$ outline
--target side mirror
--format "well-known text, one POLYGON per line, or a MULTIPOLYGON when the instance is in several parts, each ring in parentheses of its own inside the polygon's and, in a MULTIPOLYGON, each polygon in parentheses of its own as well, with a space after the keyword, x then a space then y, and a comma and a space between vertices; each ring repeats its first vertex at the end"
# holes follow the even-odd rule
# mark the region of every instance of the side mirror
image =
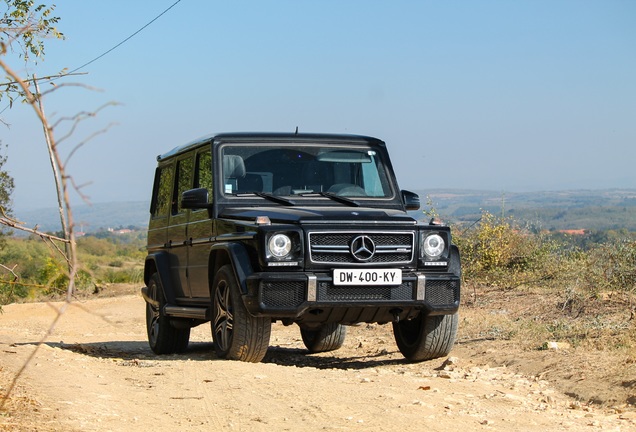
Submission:
POLYGON ((181 198, 181 208, 188 209, 198 209, 209 208, 208 197, 208 190, 205 188, 199 188, 188 190, 183 192, 181 198))
POLYGON ((414 193, 409 191, 403 190, 402 193, 402 199, 406 210, 409 211, 420 210, 420 199, 418 195, 414 193))

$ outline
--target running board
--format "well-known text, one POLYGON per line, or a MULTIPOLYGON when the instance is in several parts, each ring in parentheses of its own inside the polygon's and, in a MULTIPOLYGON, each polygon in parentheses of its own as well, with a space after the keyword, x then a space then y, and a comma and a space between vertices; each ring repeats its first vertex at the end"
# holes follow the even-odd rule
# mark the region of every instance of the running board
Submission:
POLYGON ((209 308, 199 307, 186 307, 170 305, 166 305, 164 308, 165 315, 170 317, 177 318, 186 318, 202 320, 210 320, 209 308))

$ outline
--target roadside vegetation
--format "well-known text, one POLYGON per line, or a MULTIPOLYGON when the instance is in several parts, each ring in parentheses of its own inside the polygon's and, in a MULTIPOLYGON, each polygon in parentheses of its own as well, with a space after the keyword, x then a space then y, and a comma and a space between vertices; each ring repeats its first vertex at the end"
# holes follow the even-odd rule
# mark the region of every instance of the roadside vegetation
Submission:
MULTIPOLYGON (((54 246, 48 246, 36 236, 25 238, 12 237, 4 239, 5 244, 0 250, 0 263, 12 270, 0 279, 0 304, 24 301, 37 301, 53 299, 63 299, 66 294, 68 286, 68 267, 54 246)), ((100 233, 81 237, 77 240, 78 258, 80 265, 76 277, 76 296, 90 295, 107 289, 110 284, 134 284, 138 285, 143 283, 143 263, 145 255, 145 233, 133 232, 125 234, 100 233)))
POLYGON ((510 217, 499 217, 484 211, 478 221, 469 225, 455 226, 454 239, 462 253, 463 277, 463 302, 466 307, 483 308, 485 312, 481 319, 463 325, 463 337, 502 339, 511 340, 528 349, 545 349, 562 347, 622 350, 627 354, 636 352, 636 236, 632 233, 621 231, 598 232, 572 236, 561 233, 542 231, 522 224, 510 217))

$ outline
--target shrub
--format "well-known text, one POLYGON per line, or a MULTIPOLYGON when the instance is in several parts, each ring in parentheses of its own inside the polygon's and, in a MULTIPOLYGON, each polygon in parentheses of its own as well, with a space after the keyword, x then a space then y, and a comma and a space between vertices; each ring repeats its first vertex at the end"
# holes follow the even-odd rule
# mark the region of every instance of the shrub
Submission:
POLYGON ((636 242, 619 240, 601 244, 589 251, 580 284, 586 291, 595 297, 599 297, 601 293, 621 295, 625 298, 631 299, 636 293, 636 242))
MULTIPOLYGON (((60 294, 65 294, 69 285, 69 277, 67 268, 60 262, 50 257, 45 260, 45 265, 41 270, 37 283, 43 284, 43 294, 48 296, 60 294)), ((75 283, 76 290, 85 290, 93 287, 94 283, 91 274, 81 269, 76 272, 75 283)))
POLYGON ((108 241, 103 239, 99 239, 93 236, 86 236, 81 238, 77 240, 78 252, 96 256, 101 256, 114 255, 116 252, 116 248, 114 244, 108 241))
POLYGON ((111 268, 107 268, 104 272, 101 277, 101 281, 107 283, 141 283, 143 280, 143 273, 142 269, 138 268, 120 269, 116 270, 111 268))
POLYGON ((509 288, 531 283, 542 283, 555 277, 559 274, 559 245, 541 235, 534 234, 527 229, 522 228, 511 218, 497 217, 488 212, 484 211, 478 224, 472 226, 465 230, 456 228, 454 232, 454 240, 462 254, 462 267, 464 278, 474 283, 509 288))

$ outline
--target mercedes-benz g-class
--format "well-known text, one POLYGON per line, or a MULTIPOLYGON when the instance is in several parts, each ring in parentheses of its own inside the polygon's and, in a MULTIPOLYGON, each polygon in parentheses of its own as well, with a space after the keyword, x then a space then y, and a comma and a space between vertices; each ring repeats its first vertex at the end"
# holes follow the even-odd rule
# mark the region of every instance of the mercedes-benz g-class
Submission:
POLYGON ((460 296, 460 258, 449 227, 434 223, 419 223, 406 212, 419 209, 419 196, 399 189, 384 141, 366 136, 287 133, 230 133, 208 136, 158 156, 150 212, 143 294, 146 304, 147 333, 151 349, 158 354, 183 352, 188 346, 191 327, 210 321, 214 348, 219 357, 259 363, 268 350, 272 321, 298 325, 304 344, 311 353, 339 349, 345 340, 346 326, 361 323, 392 323, 396 343, 403 356, 415 362, 447 355, 455 342, 460 296))

